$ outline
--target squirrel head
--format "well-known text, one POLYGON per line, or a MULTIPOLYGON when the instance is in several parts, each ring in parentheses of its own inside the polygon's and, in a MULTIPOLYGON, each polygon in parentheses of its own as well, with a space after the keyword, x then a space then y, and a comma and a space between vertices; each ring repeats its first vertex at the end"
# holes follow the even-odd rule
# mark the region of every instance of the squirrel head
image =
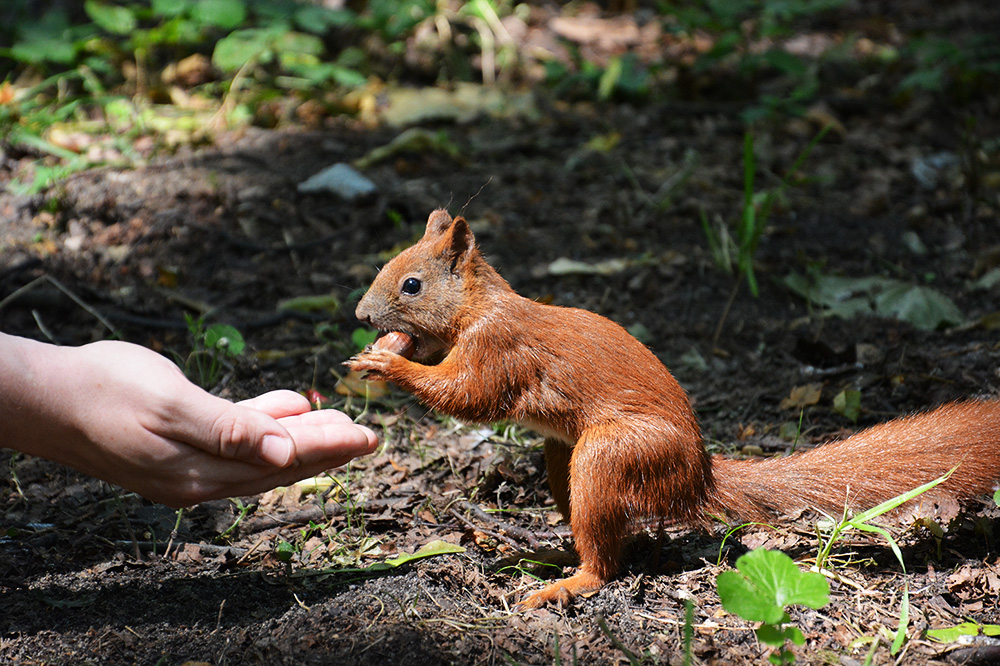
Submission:
POLYGON ((461 217, 453 218, 442 208, 430 214, 424 235, 417 243, 402 252, 383 267, 356 308, 356 317, 383 332, 398 331, 411 335, 415 344, 414 358, 422 360, 450 350, 456 336, 463 327, 463 320, 476 305, 469 299, 482 268, 492 271, 478 253, 473 235, 465 219, 461 217))

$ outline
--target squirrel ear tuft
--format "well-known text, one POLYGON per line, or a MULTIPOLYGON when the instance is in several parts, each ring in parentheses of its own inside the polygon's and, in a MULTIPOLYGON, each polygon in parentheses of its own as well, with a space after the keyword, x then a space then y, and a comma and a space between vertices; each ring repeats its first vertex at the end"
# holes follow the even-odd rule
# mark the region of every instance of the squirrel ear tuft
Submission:
POLYGON ((425 231, 424 238, 432 238, 440 236, 452 226, 453 221, 446 209, 437 209, 430 214, 425 231))

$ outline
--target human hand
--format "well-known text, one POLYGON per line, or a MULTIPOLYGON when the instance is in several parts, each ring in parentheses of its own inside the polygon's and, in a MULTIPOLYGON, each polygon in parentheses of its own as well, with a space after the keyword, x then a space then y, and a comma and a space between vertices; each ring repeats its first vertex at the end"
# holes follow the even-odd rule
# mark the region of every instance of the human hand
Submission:
POLYGON ((378 441, 370 429, 352 423, 349 417, 334 410, 311 411, 308 399, 290 391, 275 391, 241 403, 233 403, 210 394, 188 381, 173 363, 146 348, 111 340, 73 348, 57 347, 0 335, 0 354, 13 343, 28 368, 19 373, 0 373, 0 391, 13 399, 0 408, 0 421, 11 424, 13 447, 69 465, 85 473, 122 486, 155 501, 178 507, 216 498, 253 494, 309 477, 375 450, 378 441))

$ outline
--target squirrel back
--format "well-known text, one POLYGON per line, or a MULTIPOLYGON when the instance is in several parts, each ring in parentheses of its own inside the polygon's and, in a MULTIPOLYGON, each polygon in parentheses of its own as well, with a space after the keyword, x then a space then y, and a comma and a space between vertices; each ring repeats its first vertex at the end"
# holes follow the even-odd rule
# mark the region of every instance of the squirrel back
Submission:
POLYGON ((347 365, 371 378, 390 380, 437 410, 471 422, 515 421, 544 434, 548 481, 560 512, 570 521, 581 563, 578 573, 529 596, 520 606, 533 607, 601 586, 616 574, 626 529, 637 518, 659 516, 706 524, 710 515, 749 521, 812 507, 837 516, 847 507, 866 509, 958 468, 933 494, 967 498, 991 491, 1000 479, 1000 401, 973 401, 951 404, 930 412, 885 423, 805 453, 759 461, 733 460, 706 454, 694 412, 683 389, 652 352, 613 321, 584 310, 541 304, 519 296, 480 255, 468 223, 441 210, 431 213, 423 238, 385 266, 357 307, 357 316, 383 332, 402 332, 414 340, 413 360, 376 346, 351 359, 347 365))

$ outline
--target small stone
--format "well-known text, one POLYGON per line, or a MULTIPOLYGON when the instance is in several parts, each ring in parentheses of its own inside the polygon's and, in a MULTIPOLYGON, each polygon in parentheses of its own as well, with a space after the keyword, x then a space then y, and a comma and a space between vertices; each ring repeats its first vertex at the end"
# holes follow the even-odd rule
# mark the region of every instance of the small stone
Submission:
POLYGON ((353 201, 375 193, 377 189, 376 185, 365 176, 346 163, 337 163, 317 173, 298 185, 298 191, 305 194, 328 193, 336 195, 348 201, 353 201))

